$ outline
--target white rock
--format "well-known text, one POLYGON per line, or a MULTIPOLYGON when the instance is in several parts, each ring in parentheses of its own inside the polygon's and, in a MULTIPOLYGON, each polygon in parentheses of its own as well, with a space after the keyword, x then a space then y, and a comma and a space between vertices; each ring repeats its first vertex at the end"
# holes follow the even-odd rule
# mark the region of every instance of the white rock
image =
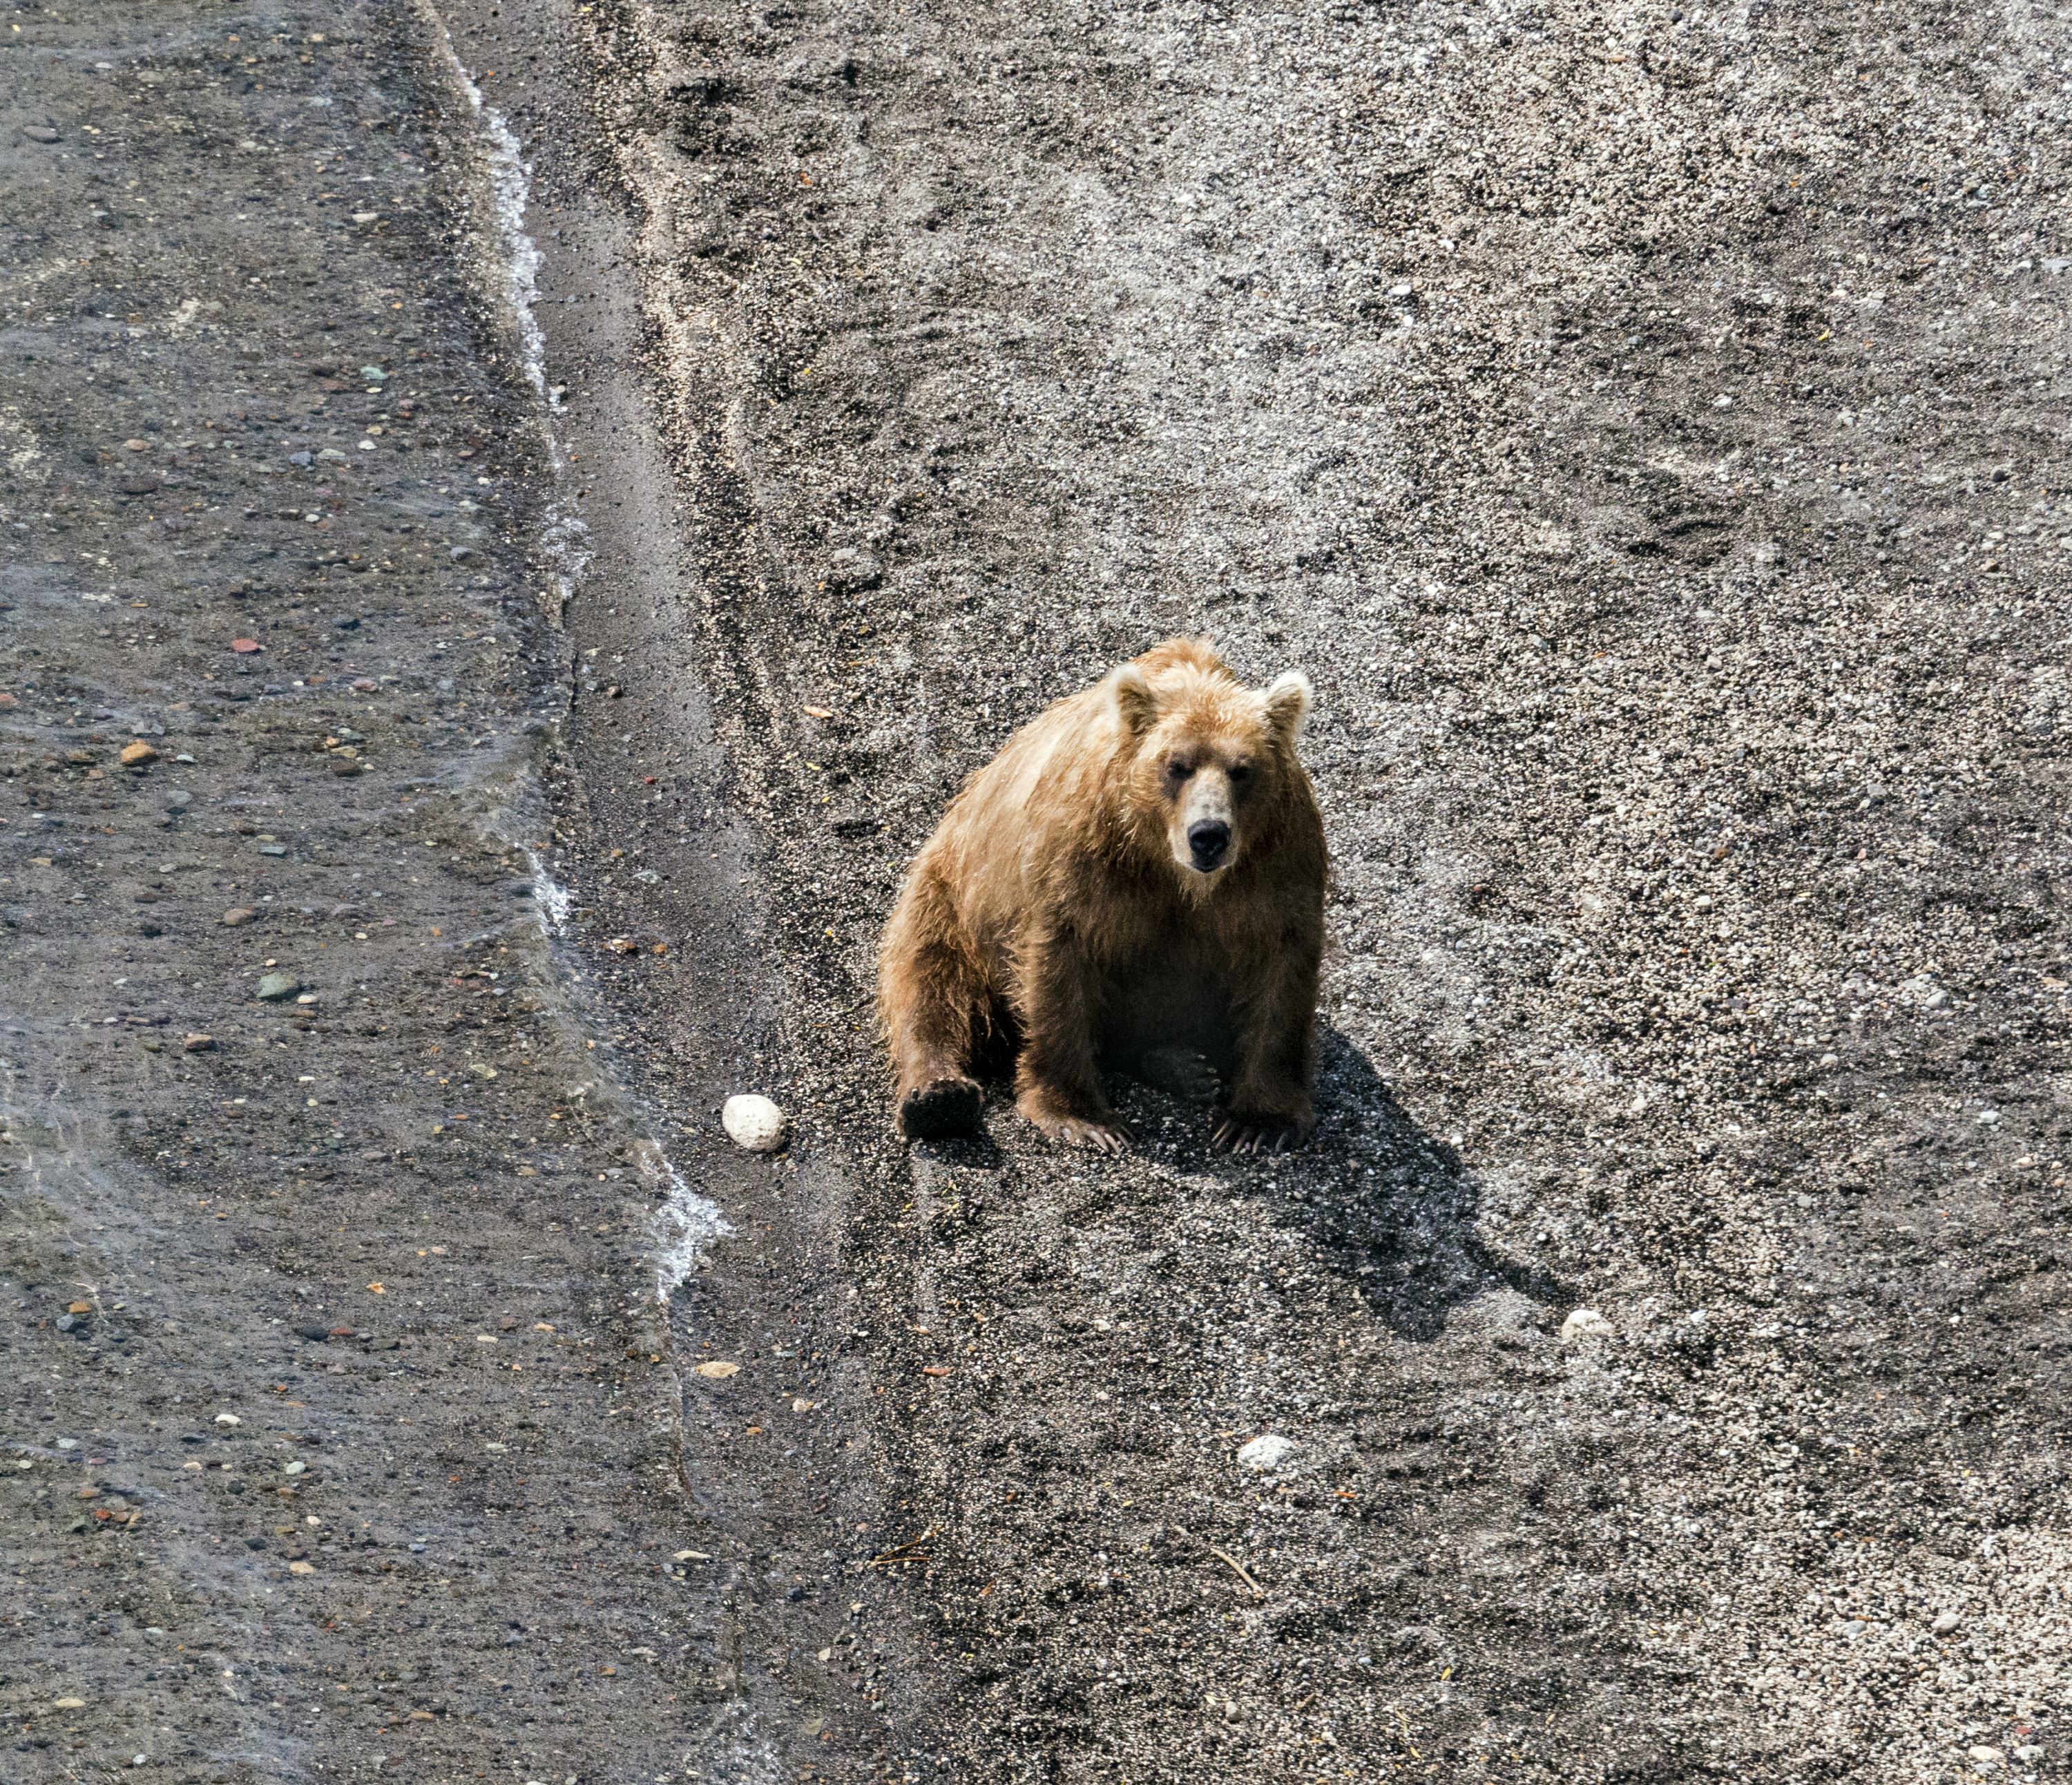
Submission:
POLYGON ((1971 1747, 1967 1752, 1967 1758, 1975 1765, 1988 1766, 1996 1764, 2003 1758, 2002 1750, 1995 1746, 1982 1744, 1971 1747))
POLYGON ((744 1149, 761 1152, 774 1151, 783 1145, 787 1135, 787 1121, 782 1110, 772 1100, 756 1094, 740 1094, 729 1097, 722 1111, 722 1125, 730 1138, 744 1149))
POLYGON ((1564 1319, 1560 1330, 1560 1339, 1564 1343, 1574 1343, 1585 1339, 1609 1337, 1614 1330, 1610 1322, 1597 1310, 1586 1307, 1576 1309, 1564 1319))
POLYGON ((238 1416, 225 1413, 215 1416, 215 1424, 228 1426, 236 1426, 241 1424, 241 1420, 238 1416))
POLYGON ((1934 1633, 1942 1635, 1950 1633, 1959 1628, 1962 1622, 1961 1615, 1955 1611, 1946 1610, 1937 1614, 1930 1627, 1934 1633))
POLYGON ((1272 1473, 1301 1448, 1297 1442, 1282 1435, 1266 1434, 1252 1438, 1239 1449, 1235 1458, 1240 1466, 1261 1474, 1272 1473))
POLYGON ((2013 1758, 2025 1765, 2032 1765, 2044 1758, 2045 1750, 2040 1745, 2025 1744, 2013 1750, 2013 1758))

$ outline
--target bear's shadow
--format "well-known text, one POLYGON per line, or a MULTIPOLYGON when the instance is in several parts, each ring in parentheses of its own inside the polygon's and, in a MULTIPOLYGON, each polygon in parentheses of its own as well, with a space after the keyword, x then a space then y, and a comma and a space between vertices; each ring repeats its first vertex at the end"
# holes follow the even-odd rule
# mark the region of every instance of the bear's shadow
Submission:
MULTIPOLYGON (((1208 1113, 1131 1079, 1111 1080, 1118 1110, 1146 1139, 1164 1130, 1178 1137, 1149 1143, 1174 1163, 1215 1172, 1233 1195, 1254 1197, 1269 1207, 1276 1220, 1303 1230, 1318 1255, 1356 1285, 1375 1316, 1401 1336, 1428 1340, 1443 1332, 1452 1310, 1495 1289, 1509 1288, 1540 1306, 1567 1306, 1575 1293, 1552 1274, 1492 1251, 1477 1231, 1481 1188, 1456 1150, 1415 1121, 1365 1054, 1328 1020, 1318 1033, 1318 1129, 1302 1150, 1268 1160, 1217 1152, 1210 1146, 1208 1113)), ((964 1166, 997 1171, 1010 1166, 1009 1155, 985 1131, 974 1137, 919 1144, 964 1166)), ((1006 1043, 985 1055, 976 1066, 995 1109, 1011 1102, 1012 1045, 1006 1043)))
MULTIPOLYGON (((1334 1026, 1320 1028, 1317 1093, 1318 1125, 1306 1147, 1270 1162, 1201 1150, 1232 1192, 1257 1197, 1272 1207, 1275 1219, 1303 1229, 1318 1254, 1356 1285, 1375 1316, 1405 1338, 1430 1339, 1441 1332, 1453 1309, 1494 1289, 1509 1288, 1540 1306, 1564 1306, 1573 1294, 1551 1273, 1503 1256, 1486 1245, 1477 1228, 1481 1189, 1455 1148, 1418 1125, 1366 1055, 1334 1026)), ((1128 1101, 1153 1097, 1171 1107, 1158 1093, 1131 1088, 1128 1101)))

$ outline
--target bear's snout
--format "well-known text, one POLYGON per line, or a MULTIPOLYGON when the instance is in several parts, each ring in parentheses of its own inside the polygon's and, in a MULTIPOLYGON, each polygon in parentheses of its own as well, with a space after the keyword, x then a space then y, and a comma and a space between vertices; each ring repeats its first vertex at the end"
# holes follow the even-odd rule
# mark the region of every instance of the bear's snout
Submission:
POLYGON ((1231 834, 1230 825, 1218 820, 1203 820, 1190 825, 1186 833, 1194 867, 1202 873, 1212 872, 1221 865, 1229 849, 1231 834))

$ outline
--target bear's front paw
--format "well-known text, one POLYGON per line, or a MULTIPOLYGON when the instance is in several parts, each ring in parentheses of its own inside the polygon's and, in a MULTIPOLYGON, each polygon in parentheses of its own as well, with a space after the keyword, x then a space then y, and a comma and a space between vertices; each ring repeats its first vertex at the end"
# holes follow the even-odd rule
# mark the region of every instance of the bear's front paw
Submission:
POLYGON ((1086 1147, 1105 1153, 1120 1154, 1128 1150, 1133 1139, 1127 1128, 1118 1123, 1101 1123, 1068 1117, 1038 1123, 1051 1139, 1068 1145, 1086 1147))
POLYGON ((1312 1125, 1309 1121, 1272 1116, 1254 1115, 1226 1110, 1218 1113, 1212 1130, 1212 1142, 1217 1148, 1234 1152, 1281 1154, 1299 1149, 1307 1139, 1312 1125))
POLYGON ((972 1135, 978 1131, 983 1099, 980 1085, 966 1077, 945 1077, 910 1089, 900 1100, 898 1113, 901 1131, 909 1139, 924 1140, 972 1135))
POLYGON ((1100 1120, 1060 1113, 1045 1105, 1024 1099, 1018 1105, 1023 1115, 1048 1137, 1063 1145, 1090 1148, 1099 1151, 1119 1154, 1127 1150, 1133 1138, 1126 1127, 1112 1118, 1100 1120))

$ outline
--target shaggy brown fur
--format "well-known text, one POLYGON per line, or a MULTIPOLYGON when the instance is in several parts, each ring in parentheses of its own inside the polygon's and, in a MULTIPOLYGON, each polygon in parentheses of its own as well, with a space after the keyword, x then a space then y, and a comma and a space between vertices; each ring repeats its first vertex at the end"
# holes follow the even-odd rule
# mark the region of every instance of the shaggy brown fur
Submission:
POLYGON ((1171 1085, 1176 1068, 1216 1098, 1218 1144, 1250 1150, 1298 1144, 1312 1126, 1311 1080, 1326 858, 1320 812, 1295 746, 1310 693, 1302 677, 1285 674, 1263 693, 1244 687, 1205 641, 1170 640, 1040 715, 965 786, 912 867, 881 944, 879 1001, 896 1072, 899 1125, 915 1138, 973 1131, 982 1105, 975 1058, 989 1040, 1017 1047, 1017 1108, 1048 1136, 1071 1143, 1119 1149, 1127 1139, 1102 1090, 1104 1064, 1171 1085))

